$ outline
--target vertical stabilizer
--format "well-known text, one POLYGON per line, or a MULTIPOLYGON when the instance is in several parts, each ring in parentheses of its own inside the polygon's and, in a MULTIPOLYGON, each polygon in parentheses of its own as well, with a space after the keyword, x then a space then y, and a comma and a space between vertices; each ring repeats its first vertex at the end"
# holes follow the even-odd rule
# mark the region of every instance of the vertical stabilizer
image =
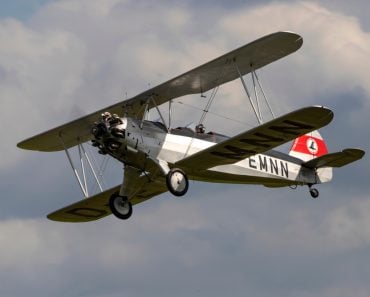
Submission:
MULTIPOLYGON (((306 162, 327 154, 328 154, 328 150, 325 141, 317 130, 306 134, 294 140, 292 147, 289 153, 289 155, 296 157, 306 162)), ((316 169, 317 183, 329 182, 332 178, 332 167, 328 166, 329 167, 319 168, 316 169)))
POLYGON ((289 153, 289 155, 296 157, 304 161, 308 161, 326 154, 328 153, 328 150, 324 140, 317 130, 301 136, 294 140, 292 147, 289 153))

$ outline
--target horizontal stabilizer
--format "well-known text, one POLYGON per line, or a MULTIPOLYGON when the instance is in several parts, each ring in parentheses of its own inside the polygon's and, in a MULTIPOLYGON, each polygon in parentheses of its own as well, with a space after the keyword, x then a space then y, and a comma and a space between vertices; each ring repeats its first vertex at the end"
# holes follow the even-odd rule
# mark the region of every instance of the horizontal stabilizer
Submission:
POLYGON ((363 150, 350 148, 351 149, 346 149, 342 150, 344 151, 327 154, 311 160, 307 162, 301 165, 310 168, 334 167, 341 167, 348 164, 358 160, 362 158, 363 157, 365 153, 363 150))

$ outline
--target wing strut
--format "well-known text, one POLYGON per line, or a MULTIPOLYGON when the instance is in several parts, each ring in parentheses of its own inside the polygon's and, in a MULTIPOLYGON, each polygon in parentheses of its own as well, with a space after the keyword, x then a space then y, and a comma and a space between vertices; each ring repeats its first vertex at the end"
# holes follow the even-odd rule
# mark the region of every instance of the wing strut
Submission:
POLYGON ((260 115, 256 108, 254 104, 251 96, 248 90, 247 84, 246 83, 244 79, 242 74, 241 73, 237 64, 234 60, 233 62, 235 67, 239 75, 239 77, 241 81, 248 98, 250 102, 252 108, 254 112, 256 117, 259 124, 262 124, 262 120, 260 117, 260 115))
POLYGON ((168 132, 170 131, 170 127, 168 125, 167 127, 166 121, 165 121, 163 116, 160 110, 157 105, 155 100, 153 96, 150 97, 160 117, 162 121, 168 132))
POLYGON ((82 173, 82 179, 74 163, 68 148, 66 146, 64 141, 61 134, 60 136, 59 134, 59 138, 66 154, 68 160, 71 166, 73 172, 85 198, 89 197, 89 193, 88 190, 86 173, 84 160, 85 158, 87 162, 92 175, 101 192, 103 192, 103 189, 98 177, 93 166, 87 153, 82 143, 78 143, 78 153, 80 161, 80 165, 82 173))
POLYGON ((272 116, 272 118, 276 118, 274 113, 273 112, 270 104, 265 93, 255 70, 252 70, 252 75, 254 75, 260 90, 263 96, 267 106, 272 116))
POLYGON ((143 127, 144 122, 147 116, 149 103, 149 100, 146 101, 148 102, 146 102, 144 111, 141 121, 140 125, 140 129, 144 128, 143 127))
POLYGON ((172 113, 172 100, 173 102, 172 98, 170 101, 169 99, 169 103, 168 105, 169 109, 168 120, 168 127, 169 131, 171 129, 172 113))
POLYGON ((258 94, 259 90, 261 92, 266 106, 268 110, 271 114, 272 118, 275 119, 275 116, 273 112, 270 104, 265 93, 258 77, 256 71, 253 67, 253 63, 250 64, 251 81, 252 81, 254 93, 255 100, 256 102, 254 103, 252 96, 248 89, 247 84, 245 81, 243 76, 239 69, 238 65, 234 60, 233 62, 234 66, 238 74, 244 89, 246 93, 252 108, 257 120, 260 125, 264 122, 262 115, 262 107, 258 94))

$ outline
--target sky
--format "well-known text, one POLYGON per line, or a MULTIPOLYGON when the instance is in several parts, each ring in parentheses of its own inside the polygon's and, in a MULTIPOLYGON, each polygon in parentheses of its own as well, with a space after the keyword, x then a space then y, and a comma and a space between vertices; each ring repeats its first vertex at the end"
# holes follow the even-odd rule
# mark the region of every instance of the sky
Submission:
MULTIPOLYGON (((65 0, 55 1, 0 1, 0 123, 2 127, 0 170, 1 205, 0 210, 0 296, 138 296, 223 296, 370 297, 370 236, 369 157, 334 172, 334 181, 318 186, 320 199, 310 199, 307 187, 270 189, 255 185, 229 185, 192 182, 186 197, 178 198, 165 194, 135 207, 133 217, 126 222, 111 217, 87 224, 66 224, 48 221, 46 214, 82 198, 64 153, 43 153, 19 150, 16 145, 19 141, 50 128, 132 96, 264 35, 281 30, 295 31, 303 37, 304 43, 299 51, 266 67, 258 72, 275 113, 280 115, 305 106, 324 105, 332 109, 335 115, 333 122, 320 130, 331 152, 349 147, 369 148, 370 112, 370 15, 367 1, 200 1, 65 0)), ((207 129, 231 135, 249 129, 256 124, 240 83, 233 82, 221 87, 210 110, 240 122, 209 115, 205 123, 207 129)), ((201 111, 178 103, 175 107, 176 124, 185 125, 200 119, 201 111)), ((110 160, 106 185, 118 185, 122 178, 122 166, 110 160)), ((201 108, 207 103, 196 95, 178 99, 201 108)))

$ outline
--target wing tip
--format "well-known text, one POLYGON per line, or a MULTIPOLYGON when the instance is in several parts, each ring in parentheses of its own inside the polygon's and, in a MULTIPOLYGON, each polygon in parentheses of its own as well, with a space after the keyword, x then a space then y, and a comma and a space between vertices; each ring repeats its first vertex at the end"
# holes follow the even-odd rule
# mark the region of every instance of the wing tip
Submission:
POLYGON ((32 141, 31 143, 30 139, 26 139, 26 140, 21 141, 16 145, 19 149, 30 150, 38 150, 32 145, 32 141))
POLYGON ((58 151, 52 149, 46 148, 36 144, 35 143, 32 138, 21 141, 17 145, 17 146, 19 149, 35 151, 41 151, 45 152, 58 151))
POLYGON ((52 213, 51 213, 46 216, 48 220, 56 222, 71 223, 81 223, 95 221, 100 219, 103 217, 95 218, 89 218, 83 217, 85 218, 77 217, 62 216, 59 214, 56 213, 58 212, 54 212, 52 213))
POLYGON ((20 149, 27 149, 24 143, 26 141, 22 141, 18 143, 17 144, 16 146, 20 149))
POLYGON ((344 149, 342 152, 352 157, 356 158, 356 160, 362 159, 365 154, 365 151, 361 149, 355 148, 347 148, 348 149, 344 149))
POLYGON ((281 35, 283 35, 288 37, 294 40, 295 50, 292 52, 296 51, 302 47, 303 43, 303 37, 297 33, 292 31, 286 30, 284 31, 279 31, 274 34, 281 35))

